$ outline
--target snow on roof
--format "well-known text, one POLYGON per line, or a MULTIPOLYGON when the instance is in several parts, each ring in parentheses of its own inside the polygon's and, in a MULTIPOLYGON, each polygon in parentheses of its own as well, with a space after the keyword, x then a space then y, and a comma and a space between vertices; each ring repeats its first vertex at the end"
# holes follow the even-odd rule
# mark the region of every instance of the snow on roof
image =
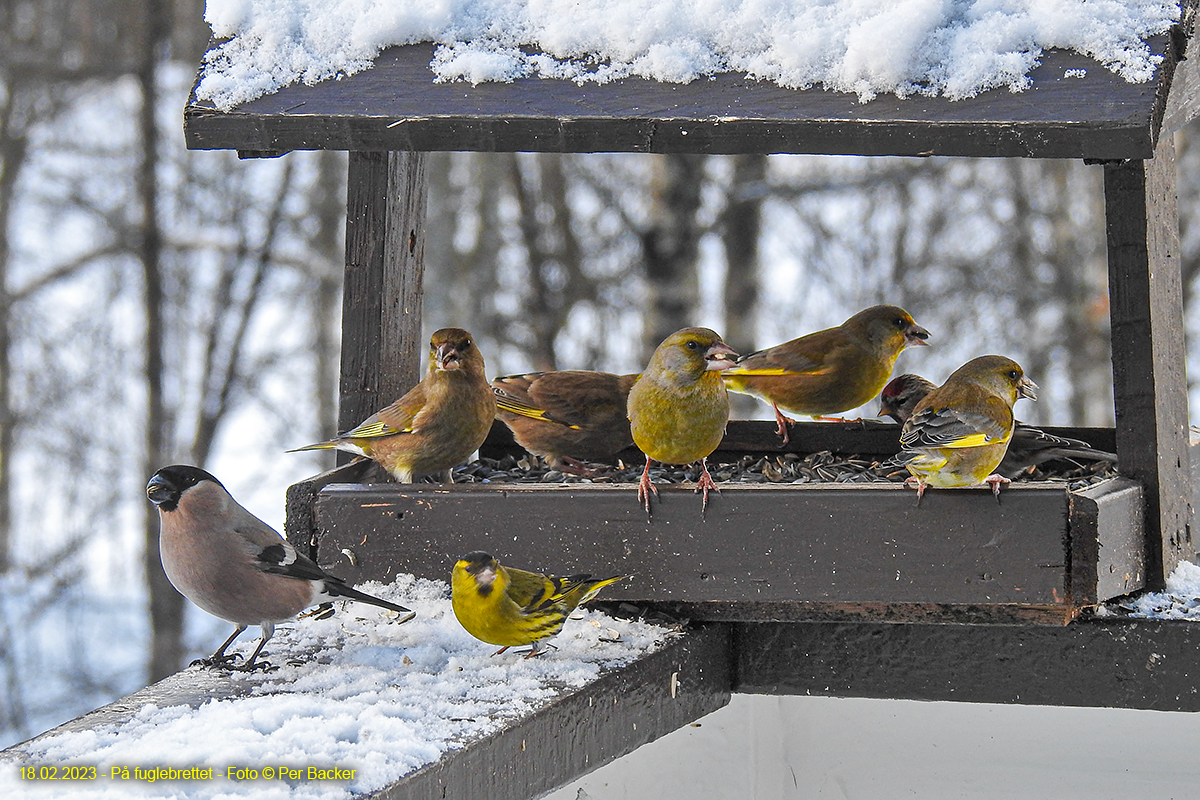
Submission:
POLYGON ((532 76, 601 83, 633 75, 665 82, 689 82, 714 73, 733 71, 792 88, 822 88, 855 93, 863 103, 882 93, 968 98, 993 87, 1024 90, 1044 48, 1061 48, 1082 52, 1132 83, 1149 81, 1161 57, 1151 55, 1143 39, 1166 31, 1179 15, 1178 3, 1161 0, 707 0, 590 0, 430 0, 421 3, 377 0, 207 0, 206 18, 217 38, 228 39, 207 55, 196 96, 225 110, 298 81, 310 84, 363 71, 386 46, 436 42, 432 67, 438 81, 507 81, 532 76))
MULTIPOLYGON (((471 740, 529 714, 561 694, 664 646, 672 634, 670 629, 584 610, 550 641, 558 648, 531 660, 514 649, 494 658, 495 647, 474 639, 462 629, 451 611, 447 584, 403 575, 391 584, 363 583, 362 590, 411 607, 419 616, 404 625, 390 624, 395 614, 353 602, 327 620, 303 619, 290 629, 277 632, 267 647, 275 672, 231 675, 249 686, 248 696, 206 701, 200 708, 143 706, 125 723, 48 736, 21 748, 31 765, 95 765, 98 778, 71 784, 88 800, 142 796, 186 796, 190 799, 251 795, 258 798, 348 797, 377 790, 471 740), (353 780, 225 779, 226 767, 275 768, 281 766, 355 769, 353 780), (213 767, 212 779, 153 783, 111 776, 113 767, 213 767)), ((21 781, 15 763, 0 764, 0 796, 17 797, 38 784, 21 781)), ((256 642, 249 629, 238 651, 247 656, 256 642)))

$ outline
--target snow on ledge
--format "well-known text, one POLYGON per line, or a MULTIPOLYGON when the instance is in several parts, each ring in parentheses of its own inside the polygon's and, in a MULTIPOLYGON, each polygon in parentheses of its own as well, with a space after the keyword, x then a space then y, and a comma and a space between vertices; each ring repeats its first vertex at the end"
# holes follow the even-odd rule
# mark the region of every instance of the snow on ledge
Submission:
MULTIPOLYGON (((1166 592, 1149 592, 1119 603, 1120 613, 1124 616, 1147 619, 1200 621, 1200 566, 1186 561, 1181 561, 1166 581, 1166 592)), ((1108 616, 1118 612, 1102 607, 1097 616, 1108 616)))
MULTIPOLYGON (((191 799, 252 795, 256 798, 346 798, 378 790, 453 750, 536 711, 561 694, 664 647, 675 634, 668 628, 585 610, 550 641, 558 648, 528 661, 514 649, 493 658, 495 647, 474 639, 462 629, 451 611, 448 585, 404 575, 391 584, 365 583, 358 588, 408 606, 419 615, 409 623, 394 626, 391 612, 359 604, 346 604, 327 620, 305 619, 278 631, 267 647, 275 672, 232 673, 233 680, 246 683, 246 696, 209 700, 199 707, 145 705, 126 722, 48 736, 20 748, 30 765, 96 765, 98 778, 50 787, 21 781, 16 763, 0 763, 0 796, 47 796, 70 786, 89 800, 163 795, 164 785, 110 777, 114 768, 213 767, 210 780, 173 781, 165 785, 191 799), (263 778, 232 782, 225 777, 227 767, 276 768, 280 766, 355 769, 353 779, 292 781, 263 778)), ((257 628, 250 628, 235 649, 247 656, 256 642, 257 628)))
POLYGON ((796 89, 821 88, 854 93, 865 103, 881 93, 969 98, 994 87, 1023 91, 1045 48, 1063 48, 1086 54, 1132 83, 1149 81, 1162 57, 1151 55, 1143 39, 1163 32, 1180 17, 1178 3, 1161 0, 717 0, 507 0, 337 0, 207 0, 206 17, 216 37, 227 40, 207 55, 196 95, 224 110, 300 81, 310 85, 362 71, 387 46, 427 42, 437 44, 431 67, 438 81, 505 81, 536 76, 586 82, 605 82, 631 76, 682 83, 730 70, 796 89))

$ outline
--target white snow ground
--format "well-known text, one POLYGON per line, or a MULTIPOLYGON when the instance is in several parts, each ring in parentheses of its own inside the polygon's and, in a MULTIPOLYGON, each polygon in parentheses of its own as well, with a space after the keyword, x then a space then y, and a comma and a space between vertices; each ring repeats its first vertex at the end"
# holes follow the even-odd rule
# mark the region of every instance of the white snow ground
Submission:
MULTIPOLYGON (((552 642, 558 649, 531 660, 512 650, 493 658, 494 647, 474 639, 461 628, 450 607, 448 585, 404 575, 389 585, 365 582, 360 589, 413 608, 418 618, 402 625, 391 624, 392 613, 360 604, 347 604, 328 620, 304 619, 277 634, 267 647, 277 672, 233 676, 252 685, 250 696, 210 701, 198 708, 144 706, 126 724, 55 735, 26 748, 30 765, 96 765, 98 779, 52 785, 22 780, 16 763, 0 763, 0 796, 8 798, 61 796, 67 789, 93 800, 139 796, 187 797, 194 800, 252 795, 256 798, 338 798, 378 790, 472 738, 485 734, 544 705, 567 688, 580 687, 603 673, 662 647, 672 634, 667 628, 584 610, 552 642), (280 767, 354 768, 353 780, 227 780, 227 767, 280 767), (213 767, 211 780, 148 783, 120 777, 120 767, 213 767)), ((246 631, 236 651, 247 655, 256 642, 257 630, 246 631)))
POLYGON ((1157 63, 1142 40, 1166 30, 1179 16, 1178 4, 1161 0, 695 0, 683 4, 670 0, 434 0, 419 3, 381 0, 207 0, 206 18, 217 37, 229 39, 210 54, 196 95, 225 110, 298 81, 312 84, 362 71, 388 45, 436 42, 432 68, 438 80, 505 81, 532 76, 601 83, 634 75, 666 82, 689 82, 715 73, 733 71, 793 88, 816 87, 854 93, 865 103, 881 93, 967 98, 997 86, 1022 91, 1045 48, 1063 48, 1083 53, 1132 83, 1150 80, 1157 63))

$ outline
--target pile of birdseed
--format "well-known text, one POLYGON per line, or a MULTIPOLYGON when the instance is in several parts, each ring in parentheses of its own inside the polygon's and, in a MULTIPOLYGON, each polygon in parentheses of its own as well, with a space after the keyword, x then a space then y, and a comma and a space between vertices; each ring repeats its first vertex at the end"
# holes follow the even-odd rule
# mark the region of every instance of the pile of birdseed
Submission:
MULTIPOLYGON (((789 453, 766 455, 746 455, 735 462, 709 464, 710 475, 719 483, 758 484, 859 483, 902 482, 910 475, 905 468, 884 465, 882 460, 867 456, 836 454, 826 450, 807 454, 789 453)), ((638 483, 643 467, 640 463, 627 464, 621 461, 591 477, 583 477, 548 468, 538 457, 507 455, 499 459, 481 458, 454 470, 454 483, 550 483, 573 484, 638 483)), ((1020 481, 1064 481, 1073 492, 1117 475, 1113 464, 1106 462, 1091 462, 1060 470, 1054 467, 1067 461, 1046 464, 1019 478, 1020 481)), ((656 462, 650 469, 652 481, 659 484, 695 482, 699 476, 699 467, 663 465, 656 462)))

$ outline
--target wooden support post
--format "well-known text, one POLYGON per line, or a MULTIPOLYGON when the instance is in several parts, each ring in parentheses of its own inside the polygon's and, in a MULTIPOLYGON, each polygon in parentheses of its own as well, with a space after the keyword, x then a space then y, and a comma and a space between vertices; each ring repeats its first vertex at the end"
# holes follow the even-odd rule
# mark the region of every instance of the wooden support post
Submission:
POLYGON ((418 381, 425 344, 421 337, 421 302, 426 205, 426 156, 422 153, 400 152, 350 152, 346 232, 346 260, 343 302, 339 430, 347 430, 398 398, 418 381))
POLYGON ((1146 502, 1147 588, 1160 589, 1179 561, 1195 553, 1191 531, 1191 481, 1188 446, 1184 331, 1173 137, 1161 136, 1153 159, 1107 164, 1105 175, 1111 329, 1116 423, 1116 445, 1122 473, 1143 483, 1146 502))
MULTIPOLYGON (((424 345, 421 335, 421 305, 427 195, 424 153, 386 152, 350 152, 349 163, 338 429, 344 432, 398 398, 418 382, 424 345)), ((311 557, 315 557, 314 497, 319 488, 345 471, 337 470, 290 487, 288 495, 286 533, 289 540, 311 557)), ((338 453, 341 467, 352 459, 349 453, 338 453)))

